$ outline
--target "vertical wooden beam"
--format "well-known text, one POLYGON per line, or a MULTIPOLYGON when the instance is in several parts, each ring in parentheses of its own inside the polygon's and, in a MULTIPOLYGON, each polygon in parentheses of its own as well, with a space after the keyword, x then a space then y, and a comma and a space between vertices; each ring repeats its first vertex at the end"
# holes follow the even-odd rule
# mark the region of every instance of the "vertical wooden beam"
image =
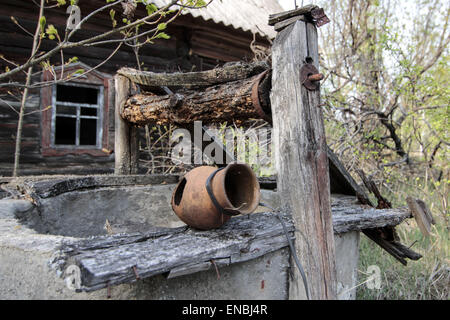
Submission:
MULTIPOLYGON (((277 183, 282 202, 291 211, 296 229, 295 247, 297 255, 305 271, 311 299, 336 299, 336 277, 334 239, 330 200, 330 187, 327 152, 322 112, 320 106, 320 90, 309 91, 300 83, 300 69, 306 61, 311 61, 318 70, 318 55, 317 34, 315 26, 308 22, 299 20, 281 31, 277 36, 272 47, 272 64, 273 70, 271 100, 274 134, 275 157, 278 179, 277 183)), ((290 299, 305 299, 306 293, 300 272, 291 260, 293 272, 289 291, 290 299)))
POLYGON ((137 174, 138 172, 139 147, 138 142, 138 129, 132 126, 121 118, 121 112, 126 100, 131 96, 132 84, 128 78, 117 74, 115 77, 115 175, 124 175, 137 174))

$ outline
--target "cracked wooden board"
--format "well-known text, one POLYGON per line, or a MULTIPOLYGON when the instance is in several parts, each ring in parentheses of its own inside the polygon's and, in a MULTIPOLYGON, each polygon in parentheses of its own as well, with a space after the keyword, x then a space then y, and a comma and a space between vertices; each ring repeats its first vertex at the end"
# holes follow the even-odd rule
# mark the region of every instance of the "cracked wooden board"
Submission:
MULTIPOLYGON (((247 261, 288 246, 287 238, 277 217, 273 211, 235 217, 218 229, 206 231, 195 230, 187 227, 173 228, 155 228, 145 233, 121 234, 80 239, 65 243, 55 255, 51 264, 62 276, 70 265, 80 268, 79 291, 92 291, 116 284, 134 282, 138 273, 140 279, 160 274, 166 274, 168 278, 172 278, 214 268, 213 260, 218 268, 236 263, 247 261)), ((334 234, 361 230, 361 228, 385 225, 396 225, 411 215, 405 211, 392 209, 376 210, 356 203, 356 198, 351 196, 332 195, 332 207, 334 234)), ((291 238, 294 228, 288 212, 277 213, 282 215, 291 238)))

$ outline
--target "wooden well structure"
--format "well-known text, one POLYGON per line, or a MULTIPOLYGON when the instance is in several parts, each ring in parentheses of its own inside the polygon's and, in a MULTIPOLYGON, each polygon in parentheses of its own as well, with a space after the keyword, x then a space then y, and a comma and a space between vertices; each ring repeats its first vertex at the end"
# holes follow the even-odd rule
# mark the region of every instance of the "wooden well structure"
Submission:
MULTIPOLYGON (((289 299, 296 299, 308 296, 313 299, 333 299, 337 298, 334 235, 337 229, 362 231, 401 262, 406 263, 405 258, 417 259, 421 256, 397 242, 393 226, 410 216, 409 212, 386 207, 377 212, 364 191, 358 186, 326 144, 320 97, 320 84, 317 27, 329 22, 322 9, 312 5, 302 8, 270 16, 269 22, 278 33, 273 43, 271 64, 263 62, 226 64, 224 67, 202 72, 162 74, 122 68, 115 77, 115 174, 120 175, 133 175, 138 173, 138 146, 137 126, 154 123, 158 124, 173 123, 191 130, 194 120, 207 124, 233 120, 242 123, 250 119, 263 119, 272 124, 277 175, 277 187, 281 202, 281 209, 289 218, 289 231, 295 238, 295 254, 291 255, 291 266, 295 265, 294 256, 298 257, 303 267, 310 292, 306 292, 305 280, 300 269, 293 267, 293 275, 289 285, 289 299), (330 192, 333 188, 336 193, 355 196, 360 202, 359 206, 343 201, 332 206, 330 192), (359 212, 356 216, 347 214, 355 210, 359 212)), ((266 223, 268 228, 273 222, 268 214, 256 215, 255 225, 241 225, 241 218, 233 219, 232 227, 225 226, 227 232, 236 232, 238 238, 243 229, 250 234, 253 227, 266 223)), ((273 246, 288 245, 279 227, 272 235, 281 242, 272 242, 273 246)), ((202 269, 200 264, 191 263, 179 271, 202 269)), ((267 241, 268 234, 255 234, 255 241, 267 241)), ((211 234, 223 232, 212 230, 211 234)))

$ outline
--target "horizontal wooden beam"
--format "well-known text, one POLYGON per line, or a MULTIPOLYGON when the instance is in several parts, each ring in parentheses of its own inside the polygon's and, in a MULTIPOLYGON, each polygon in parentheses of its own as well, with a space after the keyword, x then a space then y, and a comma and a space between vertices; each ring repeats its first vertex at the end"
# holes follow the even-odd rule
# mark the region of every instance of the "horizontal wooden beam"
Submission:
POLYGON ((354 196, 340 196, 332 195, 331 200, 331 206, 333 221, 333 227, 334 233, 345 233, 351 231, 361 231, 361 230, 378 228, 388 226, 394 226, 399 224, 406 219, 411 217, 411 213, 406 207, 393 209, 377 209, 356 203, 354 196))
POLYGON ((275 14, 269 15, 269 19, 268 24, 271 26, 275 25, 275 24, 287 19, 297 16, 308 14, 309 14, 315 9, 316 9, 320 8, 316 5, 311 4, 296 9, 283 12, 275 14))
MULTIPOLYGON (((288 246, 288 242, 279 219, 283 219, 289 238, 293 236, 294 226, 288 212, 263 212, 233 218, 220 228, 207 231, 201 231, 185 227, 171 229, 167 228, 155 228, 145 233, 121 234, 74 240, 61 245, 59 254, 51 264, 62 274, 71 264, 81 269, 79 291, 91 291, 122 283, 136 282, 136 273, 140 279, 166 273, 170 278, 210 269, 212 260, 220 267, 253 259, 288 246)), ((389 209, 378 210, 357 204, 354 196, 334 195, 332 199, 333 227, 336 234, 380 226, 395 225, 409 217, 410 213, 402 209, 397 210, 389 209)))
POLYGON ((125 76, 133 82, 137 84, 152 87, 158 87, 162 86, 173 87, 180 87, 189 88, 214 85, 232 81, 240 80, 248 78, 258 74, 268 69, 269 65, 265 62, 261 62, 249 63, 234 63, 226 65, 223 67, 206 71, 179 73, 157 73, 144 71, 128 68, 123 68, 118 71, 118 74, 125 76))
POLYGON ((235 122, 242 123, 252 119, 265 119, 270 121, 270 117, 263 111, 263 107, 270 113, 269 88, 263 80, 270 75, 264 72, 259 75, 244 79, 211 86, 206 88, 186 90, 180 90, 175 93, 161 96, 153 94, 138 94, 133 96, 126 101, 121 114, 122 118, 129 123, 140 126, 153 123, 160 124, 173 123, 181 126, 191 124, 195 121, 201 121, 206 124, 212 123, 235 122))

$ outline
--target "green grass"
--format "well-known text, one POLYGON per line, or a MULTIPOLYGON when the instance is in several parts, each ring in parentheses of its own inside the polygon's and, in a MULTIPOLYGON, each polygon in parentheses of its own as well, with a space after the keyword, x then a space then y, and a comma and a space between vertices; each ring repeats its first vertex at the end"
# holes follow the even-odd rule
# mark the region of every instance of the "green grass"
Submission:
POLYGON ((357 299, 366 300, 446 300, 450 298, 449 290, 450 286, 449 234, 446 224, 442 219, 435 217, 437 224, 432 226, 432 236, 424 237, 420 232, 414 220, 410 219, 396 227, 402 243, 409 246, 413 243, 412 249, 423 256, 419 261, 408 260, 408 265, 404 266, 361 233, 360 254, 358 280, 357 299), (381 289, 369 289, 363 282, 367 280, 369 276, 366 271, 370 265, 377 265, 381 272, 381 289))

